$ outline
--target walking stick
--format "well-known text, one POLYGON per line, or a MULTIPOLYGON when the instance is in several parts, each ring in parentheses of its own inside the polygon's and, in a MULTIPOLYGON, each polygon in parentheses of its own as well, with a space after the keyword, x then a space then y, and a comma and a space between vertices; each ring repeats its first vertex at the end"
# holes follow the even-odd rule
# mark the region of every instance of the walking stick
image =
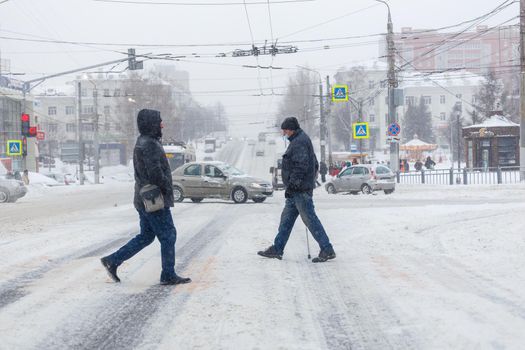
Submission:
POLYGON ((311 259, 309 243, 309 240, 308 229, 305 225, 305 230, 307 246, 308 258, 309 259, 311 259))

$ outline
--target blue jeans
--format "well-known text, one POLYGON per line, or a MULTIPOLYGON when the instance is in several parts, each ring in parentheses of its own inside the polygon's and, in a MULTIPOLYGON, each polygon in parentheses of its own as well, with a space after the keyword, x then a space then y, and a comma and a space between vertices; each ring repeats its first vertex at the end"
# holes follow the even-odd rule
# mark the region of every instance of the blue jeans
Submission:
POLYGON ((321 250, 332 248, 332 246, 326 233, 322 225, 315 212, 312 196, 305 192, 291 193, 290 198, 287 198, 285 204, 281 217, 278 233, 274 241, 274 245, 277 251, 282 254, 296 220, 299 215, 310 232, 319 245, 321 250))
POLYGON ((109 256, 110 261, 118 266, 123 262, 129 259, 154 241, 157 236, 161 246, 161 253, 162 267, 161 280, 167 280, 175 276, 175 272, 174 268, 175 262, 175 253, 176 231, 171 214, 170 208, 165 208, 156 212, 148 213, 142 210, 138 210, 140 221, 140 233, 132 239, 117 251, 109 256))

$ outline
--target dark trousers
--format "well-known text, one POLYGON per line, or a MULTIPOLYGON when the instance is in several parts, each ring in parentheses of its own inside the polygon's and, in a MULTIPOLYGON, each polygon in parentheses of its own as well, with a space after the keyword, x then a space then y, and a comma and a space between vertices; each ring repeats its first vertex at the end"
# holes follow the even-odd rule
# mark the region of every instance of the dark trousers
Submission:
POLYGON ((175 262, 175 253, 176 231, 171 214, 170 208, 165 208, 156 212, 148 213, 142 210, 138 210, 140 221, 140 233, 132 239, 117 251, 109 256, 110 261, 118 265, 132 257, 155 240, 157 236, 161 246, 161 253, 162 267, 161 280, 167 280, 175 276, 175 272, 174 268, 175 262))
POLYGON ((326 174, 321 174, 321 178, 323 184, 324 183, 326 182, 326 174))
POLYGON ((312 196, 305 192, 298 192, 296 193, 291 193, 289 198, 286 199, 285 206, 282 212, 278 233, 274 241, 274 245, 277 251, 282 254, 296 220, 299 215, 319 245, 321 250, 333 247, 322 225, 315 212, 312 196))

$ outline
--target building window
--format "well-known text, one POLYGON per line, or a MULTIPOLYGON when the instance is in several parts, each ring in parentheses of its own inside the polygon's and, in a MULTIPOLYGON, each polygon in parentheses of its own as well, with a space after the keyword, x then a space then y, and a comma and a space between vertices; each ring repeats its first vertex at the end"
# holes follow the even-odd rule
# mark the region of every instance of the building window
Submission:
POLYGON ((83 123, 82 126, 82 130, 88 132, 92 132, 94 129, 94 127, 92 123, 83 123))
POLYGON ((103 93, 104 97, 110 97, 110 90, 108 89, 104 89, 104 92, 103 93))
POLYGON ((67 123, 66 126, 66 131, 69 132, 76 132, 76 124, 74 123, 67 123))
POLYGON ((96 89, 94 89, 92 95, 93 93, 93 97, 98 97, 98 90, 96 89))
POLYGON ((372 80, 371 80, 367 83, 369 83, 369 89, 373 89, 375 85, 375 82, 372 80))
POLYGON ((81 91, 81 96, 83 97, 87 97, 87 90, 86 88, 82 88, 81 91))
POLYGON ((105 107, 104 105, 104 113, 105 115, 109 115, 110 113, 110 106, 106 105, 105 107))
POLYGON ((93 114, 94 112, 94 107, 91 105, 86 105, 82 106, 82 113, 85 114, 93 114))
POLYGON ((119 97, 121 94, 121 90, 119 89, 115 89, 114 92, 114 97, 119 97))
POLYGON ((48 115, 56 115, 57 113, 57 107, 55 106, 51 106, 49 107, 48 108, 48 115))
POLYGON ((446 119, 446 113, 440 113, 440 119, 441 121, 445 121, 446 119))
POLYGON ((456 94, 456 98, 458 99, 462 99, 462 94, 456 94))
POLYGON ((415 96, 406 96, 405 99, 405 104, 408 106, 415 106, 416 104, 416 100, 415 96))
POLYGON ((440 104, 444 104, 446 103, 446 99, 445 95, 440 95, 440 104))
POLYGON ((474 104, 478 104, 478 97, 475 95, 473 95, 472 98, 472 103, 474 104))
POLYGON ((386 80, 382 80, 380 83, 380 87, 382 88, 386 88, 387 86, 387 82, 386 80))
POLYGON ((369 102, 370 107, 371 106, 374 106, 375 104, 375 98, 371 98, 369 102))
POLYGON ((431 105, 431 96, 423 96, 423 99, 424 105, 431 105))
POLYGON ((369 121, 373 123, 375 122, 375 114, 370 114, 369 117, 369 121))
POLYGON ((75 112, 75 107, 73 106, 66 106, 65 111, 66 115, 73 115, 75 112))
POLYGON ((57 133, 58 129, 58 124, 54 123, 49 123, 47 126, 47 131, 50 133, 57 133))

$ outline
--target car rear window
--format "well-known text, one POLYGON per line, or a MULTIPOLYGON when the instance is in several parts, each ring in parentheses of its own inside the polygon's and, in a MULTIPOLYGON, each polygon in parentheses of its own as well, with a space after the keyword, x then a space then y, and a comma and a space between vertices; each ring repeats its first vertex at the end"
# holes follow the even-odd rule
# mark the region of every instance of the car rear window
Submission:
POLYGON ((353 175, 361 175, 368 174, 368 169, 367 169, 363 167, 357 167, 353 168, 353 175))
POLYGON ((376 169, 376 173, 379 174, 389 174, 390 172, 391 171, 387 168, 382 166, 378 166, 376 169))

